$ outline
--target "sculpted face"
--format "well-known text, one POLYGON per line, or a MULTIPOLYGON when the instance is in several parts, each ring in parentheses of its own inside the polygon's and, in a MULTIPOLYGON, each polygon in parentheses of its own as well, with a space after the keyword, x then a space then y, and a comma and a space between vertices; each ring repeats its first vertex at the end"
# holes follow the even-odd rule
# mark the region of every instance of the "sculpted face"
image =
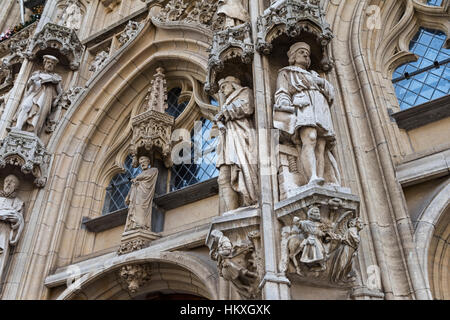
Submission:
POLYGON ((313 207, 308 211, 308 215, 311 219, 315 221, 319 221, 321 220, 320 213, 320 209, 317 207, 313 207))
POLYGON ((144 156, 143 156, 139 158, 139 163, 142 169, 144 170, 148 169, 148 168, 150 164, 150 159, 148 157, 144 156))
POLYGON ((19 186, 19 180, 14 175, 10 175, 5 178, 4 183, 3 191, 8 194, 9 194, 15 191, 19 186))
POLYGON ((301 48, 299 49, 293 53, 293 57, 294 65, 302 67, 304 69, 308 69, 310 66, 311 62, 310 57, 310 53, 307 49, 303 48, 301 48))
POLYGON ((234 88, 231 82, 225 82, 220 86, 220 90, 227 98, 234 90, 234 88))
POLYGON ((44 69, 47 71, 53 71, 57 63, 56 62, 56 61, 48 59, 44 59, 44 69))

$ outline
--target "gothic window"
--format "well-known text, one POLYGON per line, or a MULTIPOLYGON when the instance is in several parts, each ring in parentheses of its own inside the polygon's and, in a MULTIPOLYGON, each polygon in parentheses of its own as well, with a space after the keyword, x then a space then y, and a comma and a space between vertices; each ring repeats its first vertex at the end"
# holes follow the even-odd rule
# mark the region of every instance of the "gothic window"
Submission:
MULTIPOLYGON (((450 50, 443 47, 447 36, 442 31, 423 28, 421 28, 412 40, 410 44, 410 51, 418 56, 418 61, 405 64, 396 69, 393 75, 393 82, 400 107, 403 110, 443 97, 450 93, 450 50)), ((429 1, 428 4, 437 4, 441 1, 429 1)))
POLYGON ((217 158, 216 149, 217 139, 215 138, 210 139, 213 122, 204 118, 201 118, 197 125, 200 130, 192 130, 191 133, 191 159, 190 163, 185 163, 178 165, 174 165, 172 169, 171 191, 174 191, 218 176, 218 171, 215 165, 217 158), (201 146, 202 155, 195 156, 194 143, 201 146), (196 135, 194 132, 198 131, 196 135))
POLYGON ((172 89, 168 92, 167 100, 168 104, 168 108, 166 111, 166 113, 176 118, 184 111, 189 102, 189 99, 183 99, 183 97, 180 98, 182 92, 182 88, 177 87, 172 89))
POLYGON ((441 6, 443 1, 444 0, 427 0, 427 4, 431 6, 441 6))
POLYGON ((136 168, 133 168, 132 163, 132 157, 128 156, 126 159, 124 167, 125 167, 125 172, 117 175, 112 179, 109 185, 106 190, 106 194, 105 201, 102 213, 103 215, 107 214, 123 209, 127 208, 125 201, 131 187, 131 180, 141 173, 142 171, 140 167, 136 168))

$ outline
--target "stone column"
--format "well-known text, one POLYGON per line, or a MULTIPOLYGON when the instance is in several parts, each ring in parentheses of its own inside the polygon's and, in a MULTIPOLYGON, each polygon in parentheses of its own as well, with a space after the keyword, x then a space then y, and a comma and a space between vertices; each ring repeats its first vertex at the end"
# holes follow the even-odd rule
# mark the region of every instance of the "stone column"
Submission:
MULTIPOLYGON (((272 300, 286 300, 290 299, 289 280, 283 275, 278 274, 277 263, 278 259, 276 243, 278 238, 278 231, 280 227, 273 209, 274 207, 273 188, 277 188, 273 181, 271 171, 271 140, 272 142, 271 131, 271 108, 266 99, 270 94, 266 95, 265 82, 269 83, 268 62, 267 57, 262 57, 260 53, 255 50, 253 69, 254 101, 255 103, 255 119, 258 136, 259 156, 260 202, 261 224, 260 222, 262 250, 264 261, 264 276, 260 285, 262 291, 263 299, 272 300)), ((263 0, 250 0, 249 6, 254 44, 257 40, 257 22, 258 16, 264 11, 263 0)))

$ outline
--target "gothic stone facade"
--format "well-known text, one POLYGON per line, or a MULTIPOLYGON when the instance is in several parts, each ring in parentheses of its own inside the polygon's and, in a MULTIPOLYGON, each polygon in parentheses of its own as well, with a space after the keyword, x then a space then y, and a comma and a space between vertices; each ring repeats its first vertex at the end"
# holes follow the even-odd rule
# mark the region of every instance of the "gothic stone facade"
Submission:
MULTIPOLYGON (((450 26, 449 1, 403 0, 378 1, 280 0, 249 1, 245 0, 61 0, 29 1, 7 1, 0 10, 0 28, 4 31, 25 19, 26 27, 2 35, 0 42, 0 178, 4 186, 0 198, 0 298, 7 299, 152 299, 169 295, 213 299, 449 299, 450 137, 448 74, 442 76, 444 96, 404 110, 395 77, 399 67, 423 58, 409 46, 420 30, 438 30, 443 44, 429 43, 430 50, 448 50, 450 26)), ((419 72, 399 73, 405 81, 419 72)), ((436 62, 429 70, 447 67, 436 62)))

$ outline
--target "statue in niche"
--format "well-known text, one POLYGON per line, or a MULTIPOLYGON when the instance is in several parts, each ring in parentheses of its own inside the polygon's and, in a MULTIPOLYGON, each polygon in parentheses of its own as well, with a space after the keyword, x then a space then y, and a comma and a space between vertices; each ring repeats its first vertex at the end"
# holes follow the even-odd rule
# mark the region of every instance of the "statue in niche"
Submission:
POLYGON ((291 46, 288 54, 290 66, 284 68, 279 71, 275 96, 274 115, 274 127, 280 130, 284 141, 294 145, 298 153, 297 170, 303 173, 309 185, 321 185, 328 184, 338 186, 340 178, 337 163, 332 152, 336 142, 330 109, 334 100, 334 89, 328 81, 322 78, 314 71, 309 71, 311 50, 307 43, 300 42, 291 46))
POLYGON ((361 218, 355 218, 348 221, 348 229, 344 233, 341 238, 341 244, 336 251, 335 257, 332 265, 333 267, 331 271, 331 280, 336 283, 343 282, 350 282, 354 280, 355 276, 353 268, 353 261, 360 243, 360 237, 359 233, 363 228, 363 224, 361 218))
POLYGON ((211 259, 217 262, 219 273, 220 276, 232 283, 243 297, 248 299, 255 298, 258 293, 258 275, 255 264, 255 260, 253 255, 254 247, 251 243, 240 243, 236 245, 233 245, 229 238, 223 235, 222 231, 214 230, 210 233, 213 238, 213 243, 210 252, 211 259))
POLYGON ((127 196, 125 202, 129 207, 128 211, 128 215, 124 232, 136 230, 142 230, 151 231, 151 222, 152 206, 158 174, 158 170, 155 168, 150 168, 150 159, 146 156, 141 156, 139 159, 139 164, 143 170, 142 173, 132 180, 132 185, 128 195, 127 196))
POLYGON ((219 143, 217 148, 218 158, 216 165, 220 171, 218 179, 222 194, 220 207, 222 212, 227 212, 242 207, 247 207, 256 204, 258 199, 257 162, 257 145, 256 134, 253 122, 253 117, 254 111, 252 90, 242 86, 239 80, 233 76, 229 76, 219 81, 220 91, 219 93, 222 106, 215 119, 220 132, 219 137, 219 143))
POLYGON ((27 84, 27 90, 17 113, 16 124, 13 129, 26 131, 35 133, 38 137, 45 124, 53 108, 57 108, 60 99, 63 93, 61 85, 62 79, 60 75, 52 72, 59 61, 56 57, 49 55, 45 55, 43 58, 44 71, 37 71, 33 73, 27 84))
POLYGON ((245 23, 251 20, 247 11, 244 7, 241 0, 219 0, 218 5, 217 14, 222 17, 223 17, 224 21, 224 27, 229 28, 237 26, 245 23))
POLYGON ((61 18, 60 23, 65 27, 76 30, 79 30, 81 26, 82 18, 82 13, 78 0, 69 0, 67 1, 67 5, 64 9, 64 12, 61 18))
POLYGON ((15 246, 20 238, 24 225, 23 213, 24 207, 24 202, 16 196, 16 191, 20 185, 19 179, 13 175, 8 175, 4 180, 3 191, 0 192, 0 278, 9 253, 9 249, 13 246, 15 246))

